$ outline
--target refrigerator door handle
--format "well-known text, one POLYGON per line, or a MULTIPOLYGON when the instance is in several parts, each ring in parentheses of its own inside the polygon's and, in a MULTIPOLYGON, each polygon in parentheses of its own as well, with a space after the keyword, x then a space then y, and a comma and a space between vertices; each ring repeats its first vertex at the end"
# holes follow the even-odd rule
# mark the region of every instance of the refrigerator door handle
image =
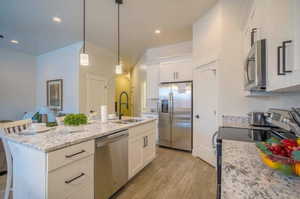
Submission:
POLYGON ((171 114, 171 118, 172 122, 173 120, 174 114, 173 116, 174 112, 174 97, 172 92, 171 94, 171 105, 170 110, 171 114))
POLYGON ((172 95, 173 94, 169 93, 169 108, 168 108, 170 123, 172 120, 172 105, 173 107, 172 102, 172 95))

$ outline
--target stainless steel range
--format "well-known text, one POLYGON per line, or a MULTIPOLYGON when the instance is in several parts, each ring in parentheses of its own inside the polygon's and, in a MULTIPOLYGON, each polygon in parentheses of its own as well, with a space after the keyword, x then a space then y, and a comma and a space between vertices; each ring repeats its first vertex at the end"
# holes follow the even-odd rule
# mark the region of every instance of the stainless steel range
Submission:
POLYGON ((293 133, 297 136, 300 137, 300 108, 293 108, 290 110, 274 109, 270 109, 265 115, 266 117, 266 121, 270 123, 272 125, 293 133))

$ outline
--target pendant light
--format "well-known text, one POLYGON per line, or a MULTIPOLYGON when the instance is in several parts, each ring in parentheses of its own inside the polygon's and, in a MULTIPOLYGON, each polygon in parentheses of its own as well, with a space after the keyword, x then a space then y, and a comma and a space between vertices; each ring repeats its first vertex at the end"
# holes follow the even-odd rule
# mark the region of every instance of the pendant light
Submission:
POLYGON ((87 53, 86 52, 86 41, 85 37, 86 35, 85 20, 86 16, 85 11, 86 3, 85 1, 87 0, 83 0, 83 49, 81 54, 80 55, 80 65, 84 66, 88 66, 89 64, 89 57, 87 53))
POLYGON ((115 72, 117 74, 122 74, 123 72, 123 68, 120 57, 120 5, 123 4, 123 0, 116 0, 117 8, 117 35, 118 33, 117 40, 117 56, 118 62, 117 60, 118 64, 116 65, 115 72))

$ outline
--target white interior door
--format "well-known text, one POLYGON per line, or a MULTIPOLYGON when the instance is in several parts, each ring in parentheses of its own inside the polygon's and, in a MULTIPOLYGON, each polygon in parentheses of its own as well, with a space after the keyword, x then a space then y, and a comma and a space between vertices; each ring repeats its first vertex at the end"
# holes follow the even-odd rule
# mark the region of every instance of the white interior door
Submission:
POLYGON ((87 75, 87 110, 85 111, 89 112, 92 110, 98 112, 100 112, 100 106, 103 105, 107 105, 107 95, 105 87, 106 81, 105 79, 100 77, 101 76, 89 75, 91 74, 87 75))
POLYGON ((212 140, 213 134, 217 131, 218 127, 217 122, 217 83, 216 70, 217 62, 214 62, 204 67, 199 68, 194 70, 194 123, 193 154, 199 157, 214 166, 216 163, 216 159, 214 150, 212 146, 212 140))

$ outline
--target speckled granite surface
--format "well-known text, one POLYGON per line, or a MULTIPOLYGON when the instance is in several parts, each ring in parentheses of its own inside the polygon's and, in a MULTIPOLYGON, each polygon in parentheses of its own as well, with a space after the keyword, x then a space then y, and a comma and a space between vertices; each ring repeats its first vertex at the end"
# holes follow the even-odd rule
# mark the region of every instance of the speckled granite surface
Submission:
POLYGON ((222 199, 300 199, 300 177, 287 177, 267 167, 261 162, 254 143, 223 140, 222 181, 222 199))
POLYGON ((110 122, 104 124, 99 122, 93 124, 85 125, 83 131, 79 132, 71 133, 67 132, 59 127, 48 132, 32 135, 8 135, 0 134, 0 136, 13 142, 19 143, 26 146, 31 147, 44 152, 49 152, 68 146, 86 141, 114 133, 114 132, 136 126, 156 120, 152 118, 145 119, 142 121, 129 124, 118 124, 110 122))

